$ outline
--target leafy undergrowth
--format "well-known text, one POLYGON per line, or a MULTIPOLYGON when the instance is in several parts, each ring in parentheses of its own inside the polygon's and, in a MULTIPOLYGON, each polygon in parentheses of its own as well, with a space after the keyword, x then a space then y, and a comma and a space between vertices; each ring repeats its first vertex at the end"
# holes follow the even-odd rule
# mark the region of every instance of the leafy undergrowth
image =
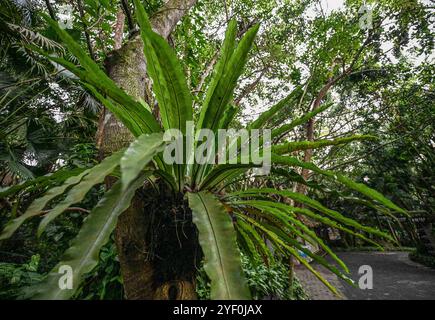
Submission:
POLYGON ((40 238, 36 237, 35 232, 37 225, 36 221, 31 221, 25 224, 9 241, 1 243, 0 248, 0 299, 15 299, 20 298, 23 288, 28 287, 41 281, 46 273, 52 269, 68 246, 69 242, 77 233, 84 215, 77 213, 72 213, 59 219, 47 228, 47 232, 40 238))
MULTIPOLYGON (((276 261, 273 265, 267 266, 262 263, 256 263, 244 256, 242 256, 242 267, 246 277, 253 299, 258 300, 307 300, 308 296, 304 291, 298 279, 294 277, 292 286, 290 284, 288 267, 280 261, 276 261)), ((202 300, 210 298, 210 289, 209 282, 203 269, 201 268, 196 279, 197 283, 197 290, 198 298, 202 300)))
POLYGON ((85 276, 85 279, 77 293, 75 294, 74 299, 83 300, 124 300, 124 294, 122 278, 120 272, 120 266, 114 241, 112 240, 103 247, 100 253, 98 266, 85 276))
POLYGON ((37 272, 38 267, 40 260, 40 255, 33 255, 29 263, 23 264, 6 263, 2 262, 0 264, 0 288, 3 288, 0 291, 0 300, 9 299, 13 299, 19 296, 21 288, 24 286, 27 286, 33 284, 42 280, 43 276, 37 272))
POLYGON ((435 257, 433 256, 428 255, 420 253, 416 251, 409 253, 409 259, 413 261, 421 264, 428 267, 435 269, 435 257))
MULTIPOLYGON (((283 263, 279 261, 268 267, 261 263, 254 263, 243 255, 242 265, 249 286, 252 293, 252 297, 257 300, 267 299, 286 300, 306 300, 308 297, 297 278, 294 278, 292 286, 290 287, 288 267, 283 263)), ((86 275, 85 280, 73 299, 86 300, 120 300, 124 299, 124 293, 123 289, 119 263, 114 242, 110 241, 101 251, 99 264, 93 271, 86 275)), ((41 269, 41 259, 39 255, 33 255, 28 263, 21 264, 9 263, 0 263, 0 299, 15 299, 19 298, 23 289, 39 282, 44 278, 44 273, 37 272, 41 269)), ((196 280, 198 299, 210 299, 210 285, 202 267, 198 272, 196 280)))

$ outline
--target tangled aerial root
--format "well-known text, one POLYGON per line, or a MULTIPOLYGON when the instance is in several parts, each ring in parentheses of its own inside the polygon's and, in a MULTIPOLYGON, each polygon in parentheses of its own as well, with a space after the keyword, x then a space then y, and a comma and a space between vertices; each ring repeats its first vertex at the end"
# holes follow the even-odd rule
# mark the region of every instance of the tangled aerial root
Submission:
POLYGON ((165 284, 157 290, 164 296, 178 296, 183 294, 187 286, 191 286, 201 259, 202 254, 198 241, 198 231, 192 221, 192 213, 183 194, 176 194, 164 189, 165 186, 159 185, 160 190, 150 197, 146 197, 144 212, 151 217, 147 234, 147 241, 149 244, 149 259, 153 265, 155 281, 158 284, 165 284))

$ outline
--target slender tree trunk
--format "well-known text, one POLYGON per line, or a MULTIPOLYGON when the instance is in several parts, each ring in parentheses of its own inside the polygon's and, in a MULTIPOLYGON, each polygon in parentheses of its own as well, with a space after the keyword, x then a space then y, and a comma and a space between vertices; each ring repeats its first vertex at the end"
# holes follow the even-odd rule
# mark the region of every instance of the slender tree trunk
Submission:
MULTIPOLYGON (((115 237, 124 285, 126 299, 192 299, 196 297, 193 283, 183 280, 174 280, 162 285, 154 282, 154 272, 153 267, 149 260, 149 253, 147 241, 147 234, 149 227, 149 215, 140 197, 136 196, 130 208, 120 215, 115 232, 115 237)), ((118 21, 115 36, 118 49, 113 51, 106 60, 106 68, 109 75, 118 85, 133 97, 146 99, 145 89, 147 85, 146 64, 143 52, 143 44, 140 36, 136 35, 119 48, 122 30, 123 21, 118 21)), ((133 137, 126 127, 120 122, 107 110, 103 110, 100 117, 96 140, 100 155, 104 157, 126 146, 132 141, 133 137)), ((171 0, 166 2, 163 7, 151 20, 154 31, 167 38, 177 23, 197 0, 171 0)), ((124 15, 118 15, 118 19, 124 20, 124 15)))
POLYGON ((118 50, 121 48, 122 44, 123 36, 125 21, 125 15, 122 9, 120 8, 119 7, 117 14, 115 27, 114 34, 114 50, 118 50))
MULTIPOLYGON (((329 78, 325 85, 322 87, 313 103, 311 111, 318 109, 331 88, 335 85, 340 81, 348 76, 353 72, 355 65, 362 54, 365 48, 371 43, 373 34, 372 32, 367 38, 358 50, 352 60, 349 66, 343 70, 343 72, 337 76, 329 78)), ((314 141, 315 135, 315 121, 313 117, 307 122, 306 139, 308 141, 314 141)), ((304 153, 304 162, 310 162, 313 154, 313 149, 307 149, 304 153)), ((309 178, 309 170, 303 168, 301 174, 305 180, 309 178)), ((300 185, 298 192, 302 193, 306 193, 306 186, 301 184, 300 185)), ((331 67, 331 72, 334 68, 334 66, 340 61, 335 60, 331 67)), ((377 28, 381 26, 381 21, 377 28)))
MULTIPOLYGON (((335 78, 330 78, 324 86, 320 91, 317 96, 313 103, 313 105, 310 112, 317 110, 320 106, 323 100, 332 86, 344 76, 342 76, 335 78)), ((310 118, 307 124, 306 131, 306 140, 312 142, 314 141, 315 137, 315 118, 310 118)), ((304 162, 310 162, 313 154, 313 149, 308 149, 304 151, 304 162)), ((302 177, 306 180, 309 178, 310 172, 309 170, 304 168, 301 172, 302 177)), ((304 194, 307 188, 305 184, 298 184, 298 192, 304 194)))

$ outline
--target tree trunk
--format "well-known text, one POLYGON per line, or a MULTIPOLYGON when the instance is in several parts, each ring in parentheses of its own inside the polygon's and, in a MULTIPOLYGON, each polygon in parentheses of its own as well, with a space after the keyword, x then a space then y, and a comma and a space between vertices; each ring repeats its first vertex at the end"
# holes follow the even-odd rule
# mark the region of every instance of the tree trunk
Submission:
MULTIPOLYGON (((130 208, 120 215, 115 232, 115 237, 124 285, 126 299, 192 299, 196 297, 194 284, 188 281, 175 279, 162 285, 155 283, 153 265, 149 260, 147 238, 147 232, 149 232, 149 215, 140 197, 136 195, 130 208)), ((121 88, 133 97, 145 99, 146 77, 146 63, 143 52, 143 44, 141 38, 137 35, 128 41, 120 48, 112 52, 106 60, 106 68, 109 75, 117 84, 121 88)), ((126 146, 132 141, 133 137, 126 127, 113 116, 109 111, 104 109, 100 117, 96 140, 99 151, 100 157, 104 157, 126 146)), ((197 0, 171 0, 166 2, 163 7, 151 20, 154 31, 167 38, 177 23, 197 0)), ((109 186, 114 182, 108 181, 109 186)))

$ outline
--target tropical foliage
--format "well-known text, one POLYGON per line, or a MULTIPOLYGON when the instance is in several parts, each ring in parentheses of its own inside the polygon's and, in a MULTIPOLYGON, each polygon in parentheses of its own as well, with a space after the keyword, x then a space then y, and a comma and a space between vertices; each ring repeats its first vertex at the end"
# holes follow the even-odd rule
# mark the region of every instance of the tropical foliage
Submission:
MULTIPOLYGON (((136 139, 125 151, 118 152, 104 159, 101 163, 68 178, 60 185, 47 191, 44 196, 34 201, 23 215, 11 221, 3 231, 1 238, 6 239, 27 219, 40 213, 50 201, 63 194, 67 196, 49 211, 39 225, 38 234, 42 234, 49 223, 72 205, 81 202, 89 190, 110 175, 120 177, 89 214, 76 238, 57 266, 70 265, 74 271, 74 279, 81 279, 97 265, 99 251, 108 240, 120 213, 128 208, 136 190, 142 187, 147 179, 166 183, 172 192, 185 194, 195 224, 198 229, 198 236, 204 257, 204 269, 211 282, 211 299, 248 299, 251 295, 243 278, 238 244, 250 257, 258 257, 269 263, 275 259, 274 255, 294 256, 332 290, 336 290, 299 255, 300 250, 342 278, 347 279, 347 267, 318 236, 297 218, 302 215, 353 234, 374 244, 364 233, 392 240, 389 235, 380 230, 362 225, 302 194, 291 191, 269 188, 234 190, 230 182, 242 175, 252 175, 253 164, 242 168, 238 165, 205 165, 195 164, 190 167, 181 164, 167 165, 162 160, 161 153, 166 145, 161 130, 176 128, 186 135, 185 122, 195 120, 191 96, 180 64, 174 52, 163 38, 153 32, 144 9, 139 1, 135 1, 136 15, 144 45, 144 51, 148 64, 148 73, 151 78, 160 113, 162 129, 147 107, 121 90, 82 49, 69 34, 47 16, 44 17, 69 51, 80 62, 79 66, 48 51, 31 48, 72 72, 86 88, 132 132, 136 139), (338 264, 338 268, 305 248, 298 242, 298 238, 320 245, 338 264), (284 198, 303 204, 307 208, 286 204, 284 198), (264 237, 271 243, 274 253, 264 243, 264 237)), ((231 100, 259 27, 255 25, 244 34, 240 41, 236 41, 236 21, 231 21, 205 98, 198 113, 197 129, 206 128, 215 131, 227 128, 233 116, 231 100)), ((296 151, 348 143, 357 140, 373 138, 369 136, 352 136, 333 140, 280 142, 273 146, 273 165, 305 168, 361 193, 368 199, 397 213, 407 213, 379 193, 363 184, 354 182, 342 174, 320 169, 311 163, 301 161, 290 155, 296 151)), ((61 290, 58 285, 58 266, 43 282, 30 290, 33 298, 66 299, 73 295, 76 290, 61 290)), ((287 105, 289 98, 269 109, 250 125, 249 129, 264 128, 267 121, 287 105)), ((276 129, 275 138, 314 116, 314 112, 300 120, 276 129)))
POLYGON ((339 293, 307 260, 312 260, 350 284, 349 269, 314 226, 337 231, 344 237, 382 249, 382 245, 409 244, 402 221, 408 221, 410 213, 432 212, 433 204, 433 82, 433 65, 426 62, 417 63, 406 58, 430 55, 433 45, 427 7, 418 1, 408 1, 406 6, 388 0, 376 6, 372 30, 362 32, 354 15, 362 1, 347 1, 342 10, 326 14, 317 1, 232 1, 229 9, 226 2, 198 1, 169 37, 155 33, 153 22, 163 11, 161 1, 78 1, 72 29, 61 29, 52 8, 7 0, 0 10, 0 68, 0 160, 1 166, 0 251, 8 252, 11 246, 31 247, 19 264, 0 264, 0 280, 12 288, 4 296, 43 299, 96 298, 90 291, 99 292, 97 298, 122 298, 122 273, 114 238, 120 217, 139 202, 150 224, 146 259, 154 259, 166 277, 182 264, 201 299, 259 299, 270 296, 286 299, 303 296, 296 284, 276 281, 297 260, 334 293, 339 293), (190 135, 197 136, 202 128, 216 133, 229 128, 255 130, 271 129, 272 145, 257 146, 260 154, 271 152, 271 174, 262 175, 253 159, 243 164, 188 164, 189 156, 207 140, 183 145, 183 164, 167 164, 163 154, 173 143, 163 135, 168 129, 178 129, 185 140, 190 135), (120 84, 103 67, 115 46, 112 27, 120 11, 125 13, 128 32, 127 44, 140 38, 146 63, 146 96, 143 100, 120 84), (128 145, 108 155, 97 152, 93 142, 100 110, 100 127, 108 110, 132 134, 128 145), (74 281, 73 291, 59 289, 60 266, 72 266, 74 281), (13 281, 21 281, 26 289, 18 294, 13 281), (309 245, 321 248, 321 254, 313 253, 309 245), (409 50, 410 38, 420 46, 409 50), (190 132, 187 122, 194 122, 195 132, 190 132), (383 44, 392 44, 386 54, 383 44))

